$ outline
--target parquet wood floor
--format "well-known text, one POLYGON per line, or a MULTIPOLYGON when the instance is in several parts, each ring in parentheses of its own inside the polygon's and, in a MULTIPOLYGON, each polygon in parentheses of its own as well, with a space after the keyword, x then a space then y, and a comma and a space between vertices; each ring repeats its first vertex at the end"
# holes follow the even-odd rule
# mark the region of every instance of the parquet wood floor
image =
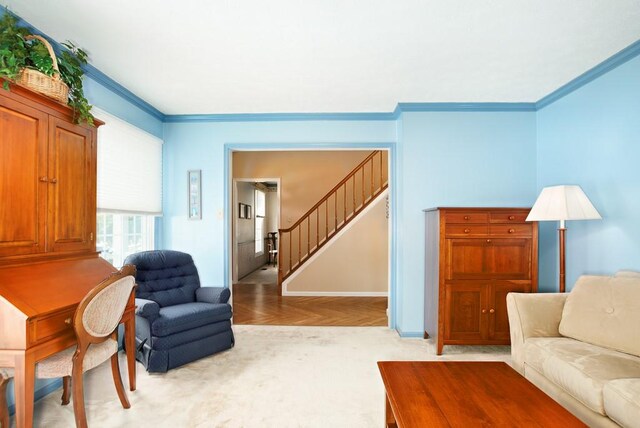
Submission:
POLYGON ((235 324, 268 325, 325 326, 387 326, 387 321, 386 313, 387 297, 282 297, 277 295, 277 284, 238 283, 233 285, 233 308, 235 324))

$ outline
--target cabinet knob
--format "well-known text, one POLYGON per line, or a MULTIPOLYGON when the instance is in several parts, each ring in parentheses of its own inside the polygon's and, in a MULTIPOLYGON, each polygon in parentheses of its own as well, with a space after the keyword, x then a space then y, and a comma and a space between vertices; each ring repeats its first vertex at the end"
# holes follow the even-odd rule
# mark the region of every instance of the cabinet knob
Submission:
POLYGON ((491 314, 495 313, 495 309, 491 308, 489 311, 491 314))
POLYGON ((41 176, 43 177, 39 177, 39 181, 42 182, 48 182, 48 178, 45 176, 41 176))
POLYGON ((464 233, 470 233, 470 229, 464 229, 464 233))
POLYGON ((486 314, 487 312, 487 310, 485 309, 483 309, 481 310, 482 314, 486 314))
POLYGON ((492 242, 491 239, 487 239, 486 241, 487 243, 491 243, 492 242))
POLYGON ((465 215, 464 218, 464 220, 469 220, 469 216, 465 215))
POLYGON ((49 181, 54 184, 58 183, 57 182, 57 179, 55 178, 53 178, 49 181))
POLYGON ((508 233, 514 233, 515 231, 516 230, 512 228, 508 230, 508 233))
POLYGON ((515 218, 515 216, 511 215, 507 218, 510 220, 514 220, 515 218))
POLYGON ((64 320, 65 324, 70 325, 72 322, 72 318, 68 318, 64 320))

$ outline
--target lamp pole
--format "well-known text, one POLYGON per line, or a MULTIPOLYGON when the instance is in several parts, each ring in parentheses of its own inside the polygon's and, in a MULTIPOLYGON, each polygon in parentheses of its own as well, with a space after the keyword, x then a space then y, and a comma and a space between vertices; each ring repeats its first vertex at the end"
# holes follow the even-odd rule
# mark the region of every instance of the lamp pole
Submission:
POLYGON ((565 220, 560 220, 560 228, 558 229, 559 235, 559 292, 564 294, 565 290, 566 281, 565 266, 565 232, 566 234, 565 220))

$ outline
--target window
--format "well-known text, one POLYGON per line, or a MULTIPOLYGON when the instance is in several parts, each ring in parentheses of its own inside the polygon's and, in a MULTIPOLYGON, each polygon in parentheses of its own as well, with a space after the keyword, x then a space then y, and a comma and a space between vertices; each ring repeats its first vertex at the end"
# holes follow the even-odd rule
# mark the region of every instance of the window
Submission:
POLYGON ((114 116, 94 108, 92 111, 97 118, 105 122, 98 130, 97 229, 97 249, 101 252, 101 256, 115 266, 120 267, 128 255, 142 251, 154 249, 154 236, 155 216, 161 215, 162 199, 162 140, 145 132, 114 116))
POLYGON ((150 250, 154 248, 154 216, 135 214, 121 214, 100 212, 97 216, 97 240, 96 242, 97 250, 101 252, 101 256, 115 266, 120 267, 128 255, 142 251, 150 250))
POLYGON ((264 239, 265 235, 264 231, 266 211, 265 193, 263 191, 256 189, 255 192, 255 231, 254 235, 255 243, 255 254, 258 255, 262 254, 264 251, 264 239))

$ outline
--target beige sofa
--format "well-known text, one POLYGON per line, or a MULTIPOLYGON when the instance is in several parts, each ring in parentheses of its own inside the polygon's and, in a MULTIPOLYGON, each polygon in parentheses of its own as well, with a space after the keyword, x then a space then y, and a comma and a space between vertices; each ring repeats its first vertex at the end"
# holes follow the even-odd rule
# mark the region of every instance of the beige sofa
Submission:
POLYGON ((581 276, 571 292, 564 294, 529 294, 511 293, 506 297, 511 333, 513 367, 529 380, 587 424, 594 427, 640 427, 640 272, 621 271, 614 276, 581 276))

